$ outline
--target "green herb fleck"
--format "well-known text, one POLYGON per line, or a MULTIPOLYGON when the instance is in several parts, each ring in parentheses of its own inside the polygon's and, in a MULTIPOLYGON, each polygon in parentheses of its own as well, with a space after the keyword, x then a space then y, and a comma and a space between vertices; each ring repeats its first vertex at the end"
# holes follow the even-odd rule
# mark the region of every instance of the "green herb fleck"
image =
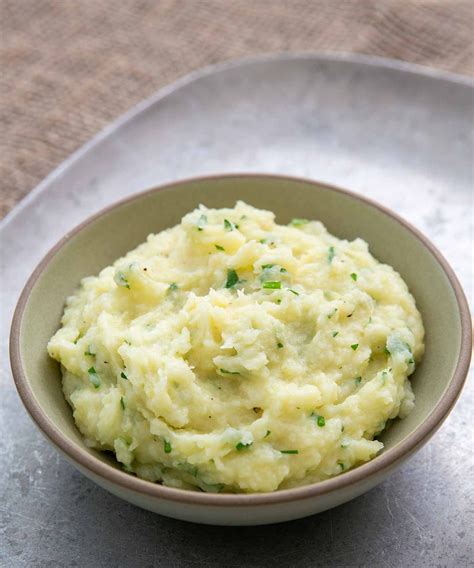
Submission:
POLYGON ((355 380, 355 384, 358 385, 361 383, 362 379, 362 377, 360 376, 357 377, 353 380, 355 380))
POLYGON ((128 380, 128 378, 126 374, 124 374, 126 373, 122 371, 120 375, 120 377, 126 380, 128 380))
POLYGON ((327 316, 328 319, 331 319, 335 314, 338 310, 338 308, 334 308, 327 316))
POLYGON ((311 415, 315 420, 318 426, 320 427, 324 427, 326 423, 324 416, 316 414, 317 413, 312 412, 311 415))
POLYGON ((130 346, 131 346, 131 342, 128 340, 124 339, 124 343, 125 343, 130 346))
POLYGON ((230 221, 226 219, 224 219, 224 227, 226 231, 231 231, 239 227, 230 221))
POLYGON ((386 345, 384 348, 384 353, 387 355, 391 355, 390 351, 388 349, 386 345))
POLYGON ((240 442, 234 447, 239 451, 240 451, 244 449, 249 448, 253 443, 254 442, 244 443, 240 442))
POLYGON ((167 453, 171 453, 172 449, 171 443, 166 440, 164 440, 164 452, 167 453))
POLYGON ((215 244, 215 248, 220 251, 225 251, 224 247, 220 246, 222 245, 215 244))
POLYGON ((278 348, 280 349, 284 347, 284 345, 280 342, 278 342, 277 345, 278 348))
POLYGON ((130 289, 130 286, 128 281, 123 272, 119 271, 117 271, 114 277, 114 280, 117 285, 125 288, 130 289))
POLYGON ((345 464, 342 462, 339 461, 337 462, 339 466, 341 469, 341 471, 344 471, 346 468, 345 464))
POLYGON ((271 431, 269 430, 267 430, 265 435, 264 438, 267 438, 271 433, 271 431))
POLYGON ((299 218, 295 218, 291 220, 290 225, 296 227, 304 225, 308 223, 309 221, 306 219, 299 218))
POLYGON ((233 269, 228 269, 227 272, 227 280, 225 286, 226 289, 230 288, 234 286, 238 283, 239 279, 237 272, 233 269))
POLYGON ((334 258, 335 254, 335 250, 334 246, 330 246, 328 250, 328 256, 327 254, 328 264, 331 264, 334 258))
POLYGON ((224 374, 236 375, 240 375, 240 372, 234 372, 226 370, 227 369, 220 368, 220 372, 224 374))
POLYGON ((206 215, 204 214, 202 214, 199 218, 197 222, 197 225, 198 231, 202 231, 204 228, 208 223, 208 219, 206 215))
POLYGON ((258 241, 262 244, 265 244, 267 241, 267 239, 265 238, 261 239, 258 241))
POLYGON ((96 355, 91 348, 93 346, 89 345, 87 349, 84 353, 84 355, 94 357, 96 355))
POLYGON ((352 350, 356 351, 358 348, 359 344, 352 344, 351 347, 352 350))
POLYGON ((280 450, 280 453, 285 454, 297 454, 300 452, 297 450, 280 450))
POLYGON ((332 337, 336 337, 339 333, 339 331, 333 331, 332 333, 332 337))
POLYGON ((347 442, 342 442, 340 446, 343 449, 347 448, 349 445, 349 443, 347 442))
POLYGON ((281 298, 278 298, 276 301, 277 304, 281 304, 282 300, 281 298))
POLYGON ((270 264, 272 263, 268 264, 262 265, 262 270, 270 269, 276 265, 274 264, 270 264))
POLYGON ((174 282, 170 284, 168 290, 171 292, 178 290, 178 285, 174 282))
POLYGON ((125 403, 123 397, 120 398, 120 403, 122 410, 125 410, 125 403))
POLYGON ((287 269, 286 269, 283 267, 281 267, 280 270, 281 273, 286 273, 288 272, 287 269))
POLYGON ((358 276, 357 275, 356 273, 351 273, 350 276, 351 277, 353 281, 357 281, 358 276))
POLYGON ((265 289, 281 289, 281 282, 277 281, 265 281, 267 282, 263 282, 263 286, 261 286, 265 289))
POLYGON ((296 291, 293 289, 288 288, 288 291, 294 294, 295 295, 299 296, 300 294, 296 291))
POLYGON ((94 367, 90 367, 88 370, 89 377, 90 381, 94 386, 96 389, 100 387, 101 383, 99 376, 98 376, 94 367))

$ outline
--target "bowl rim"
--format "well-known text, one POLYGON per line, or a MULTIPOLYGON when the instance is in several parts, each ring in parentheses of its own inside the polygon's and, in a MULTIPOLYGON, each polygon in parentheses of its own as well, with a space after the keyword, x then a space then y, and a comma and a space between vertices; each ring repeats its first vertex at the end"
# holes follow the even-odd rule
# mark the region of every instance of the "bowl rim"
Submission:
POLYGON ((29 278, 21 293, 13 316, 10 335, 10 363, 15 384, 20 397, 28 413, 40 430, 52 444, 82 469, 123 489, 165 501, 189 505, 218 506, 235 506, 239 507, 277 504, 317 497, 364 482, 370 477, 387 472, 425 443, 444 421, 457 401, 467 377, 471 357, 472 341, 471 317, 467 301, 461 286, 454 272, 442 254, 421 232, 400 216, 372 199, 333 185, 302 177, 267 173, 240 172, 189 177, 154 187, 119 200, 88 217, 69 231, 46 253, 29 278), (442 397, 423 422, 400 443, 368 462, 330 479, 299 487, 271 492, 228 494, 209 493, 173 488, 138 478, 103 462, 68 439, 43 411, 36 400, 23 367, 20 352, 20 339, 24 313, 31 293, 37 281, 58 251, 78 233, 104 215, 118 208, 157 192, 196 182, 210 182, 233 178, 276 179, 293 183, 303 183, 343 194, 375 209, 390 217, 408 231, 434 256, 452 287, 459 312, 461 328, 461 339, 457 365, 442 397))

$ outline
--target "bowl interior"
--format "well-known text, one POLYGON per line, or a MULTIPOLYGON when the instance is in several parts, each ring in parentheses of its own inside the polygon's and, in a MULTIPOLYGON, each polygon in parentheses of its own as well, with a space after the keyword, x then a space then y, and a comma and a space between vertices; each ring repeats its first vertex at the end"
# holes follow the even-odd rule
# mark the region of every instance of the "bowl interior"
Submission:
POLYGON ((402 275, 416 299, 417 305, 422 314, 426 332, 426 350, 423 362, 411 378, 416 398, 416 408, 406 419, 395 421, 382 437, 386 450, 402 441, 422 423, 441 398, 453 375, 461 345, 461 321, 454 291, 440 264, 427 247, 402 224, 376 207, 342 192, 308 181, 265 176, 242 175, 189 181, 143 194, 106 212, 79 230, 52 256, 34 284, 26 304, 20 330, 20 355, 27 380, 33 396, 44 413, 66 437, 99 459, 117 467, 115 460, 107 455, 87 448, 74 424, 71 410, 62 395, 59 364, 49 358, 46 351, 47 342, 58 328, 66 297, 72 293, 83 277, 94 274, 143 241, 149 233, 161 231, 178 223, 183 215, 202 203, 209 207, 233 206, 239 199, 257 207, 273 210, 279 223, 287 223, 294 217, 321 220, 331 233, 341 238, 352 239, 360 237, 367 241, 375 257, 391 265, 402 275))

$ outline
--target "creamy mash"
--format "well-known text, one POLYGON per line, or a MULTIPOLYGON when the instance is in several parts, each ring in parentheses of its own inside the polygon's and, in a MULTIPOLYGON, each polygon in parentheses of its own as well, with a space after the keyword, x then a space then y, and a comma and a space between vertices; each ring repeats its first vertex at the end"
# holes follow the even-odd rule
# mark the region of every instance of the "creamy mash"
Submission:
POLYGON ((238 202, 233 209, 210 210, 202 206, 184 217, 178 226, 148 237, 147 241, 95 276, 85 278, 67 302, 60 329, 49 342, 48 353, 62 364, 64 393, 73 410, 74 420, 90 447, 112 451, 124 468, 142 478, 181 488, 231 492, 263 492, 302 485, 332 477, 373 458, 384 446, 376 437, 390 419, 404 416, 414 407, 414 398, 408 378, 423 353, 423 326, 415 302, 397 271, 373 258, 364 240, 345 241, 330 235, 321 223, 295 218, 287 227, 275 223, 273 213, 238 202))

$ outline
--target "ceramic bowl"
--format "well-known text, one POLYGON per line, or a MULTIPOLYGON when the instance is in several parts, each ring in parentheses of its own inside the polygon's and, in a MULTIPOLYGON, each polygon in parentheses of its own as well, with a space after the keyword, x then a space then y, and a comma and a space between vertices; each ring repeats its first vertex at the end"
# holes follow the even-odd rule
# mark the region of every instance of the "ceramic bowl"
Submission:
POLYGON ((27 411, 48 440, 87 477, 114 494, 136 505, 170 517, 207 524, 252 525, 278 522, 302 517, 334 507, 367 491, 382 481, 425 443, 446 418, 459 395, 467 374, 471 351, 471 324, 466 300, 456 277, 444 258, 422 234, 403 220, 380 205, 349 192, 312 181, 278 176, 243 174, 190 179, 150 190, 119 202, 93 216, 67 234, 46 256, 33 273, 21 295, 13 320, 10 349, 12 369, 17 388, 27 411), (426 351, 423 361, 412 377, 417 407, 407 418, 395 421, 382 437, 385 447, 382 453, 370 462, 331 479, 299 488, 259 494, 213 494, 169 488, 140 479, 121 470, 110 454, 98 452, 87 447, 73 421, 72 412, 62 394, 59 365, 47 355, 46 344, 58 328, 66 297, 71 294, 84 276, 95 274, 144 240, 149 233, 161 231, 178 223, 183 215, 202 203, 209 207, 232 207, 239 198, 257 207, 274 211, 280 224, 299 217, 321 220, 333 235, 346 239, 363 238, 376 258, 393 266, 406 281, 422 314, 426 331, 426 351))

